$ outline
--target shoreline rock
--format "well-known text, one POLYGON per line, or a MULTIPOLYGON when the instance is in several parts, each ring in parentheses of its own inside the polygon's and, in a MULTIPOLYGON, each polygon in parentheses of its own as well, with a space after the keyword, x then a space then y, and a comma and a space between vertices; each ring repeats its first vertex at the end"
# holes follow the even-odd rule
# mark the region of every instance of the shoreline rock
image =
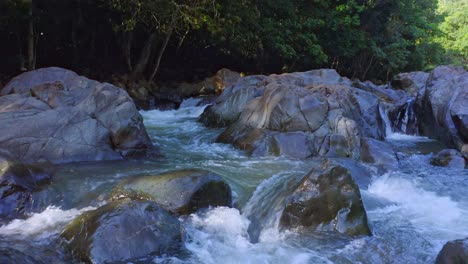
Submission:
POLYGON ((44 68, 19 75, 10 81, 1 91, 0 104, 0 147, 10 152, 15 159, 26 162, 48 161, 54 163, 64 163, 80 161, 107 160, 116 160, 126 158, 153 156, 157 153, 145 129, 142 119, 129 95, 121 89, 110 84, 97 82, 78 75, 71 71, 59 68, 44 68))

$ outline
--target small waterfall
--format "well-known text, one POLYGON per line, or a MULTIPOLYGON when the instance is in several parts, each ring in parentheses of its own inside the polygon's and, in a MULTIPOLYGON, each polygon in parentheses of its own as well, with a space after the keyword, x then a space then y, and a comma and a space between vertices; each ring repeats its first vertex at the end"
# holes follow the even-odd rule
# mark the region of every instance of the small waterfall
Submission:
POLYGON ((275 175, 268 179, 263 181, 257 188, 252 196, 243 210, 243 213, 251 222, 248 229, 251 243, 256 243, 261 241, 262 233, 267 232, 277 232, 278 230, 279 220, 285 204, 285 200, 293 191, 304 176, 303 174, 293 175, 287 172, 283 172, 275 175))
POLYGON ((196 98, 190 97, 192 98, 184 99, 179 108, 183 108, 194 107, 200 106, 200 102, 201 103, 203 99, 201 98, 196 98))
POLYGON ((387 137, 391 135, 393 133, 391 125, 391 122, 389 118, 388 111, 381 103, 379 106, 379 112, 382 119, 384 123, 385 127, 385 137, 387 137))
POLYGON ((414 98, 411 98, 404 104, 398 113, 396 117, 396 119, 393 124, 395 129, 400 132, 405 134, 412 135, 416 135, 417 133, 417 118, 414 109, 414 98))

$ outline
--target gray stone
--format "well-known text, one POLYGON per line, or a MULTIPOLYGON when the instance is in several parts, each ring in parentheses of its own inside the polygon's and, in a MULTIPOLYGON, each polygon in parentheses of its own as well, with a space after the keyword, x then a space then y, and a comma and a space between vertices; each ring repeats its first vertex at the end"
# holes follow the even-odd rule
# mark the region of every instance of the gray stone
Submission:
POLYGON ((200 170, 182 170, 180 171, 175 171, 153 176, 142 176, 125 180, 113 191, 111 196, 113 200, 116 200, 128 197, 134 199, 155 201, 168 211, 178 214, 189 214, 195 212, 201 208, 206 208, 210 206, 232 206, 232 196, 230 187, 221 177, 208 171, 200 170))
POLYGON ((293 193, 288 197, 282 214, 280 220, 280 226, 283 228, 303 228, 321 231, 329 231, 341 233, 353 236, 356 235, 370 235, 371 233, 367 221, 367 217, 365 209, 361 199, 359 188, 354 181, 350 171, 346 167, 329 162, 325 162, 318 168, 316 168, 309 172, 293 193))
POLYGON ((75 259, 88 263, 104 263, 129 262, 146 258, 150 260, 156 256, 177 254, 183 247, 185 232, 178 219, 171 215, 154 202, 142 201, 133 201, 126 199, 109 203, 93 211, 87 212, 79 216, 66 227, 61 234, 66 249, 75 259))
POLYGON ((154 147, 146 132, 141 116, 138 112, 132 100, 125 91, 109 84, 97 82, 78 75, 73 72, 59 68, 45 68, 25 73, 15 78, 6 85, 2 91, 3 95, 0 99, 0 147, 12 153, 15 159, 26 162, 34 162, 43 160, 58 163, 97 160, 111 160, 155 154, 154 147))

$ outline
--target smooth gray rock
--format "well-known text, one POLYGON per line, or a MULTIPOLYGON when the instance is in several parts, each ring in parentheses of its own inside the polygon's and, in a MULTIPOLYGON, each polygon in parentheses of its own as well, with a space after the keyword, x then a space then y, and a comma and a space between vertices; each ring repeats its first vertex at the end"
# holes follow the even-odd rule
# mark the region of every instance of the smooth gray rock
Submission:
POLYGON ((180 170, 153 176, 142 176, 125 180, 115 188, 112 193, 111 198, 115 200, 126 198, 155 201, 168 211, 177 214, 190 214, 195 212, 201 208, 206 208, 210 206, 232 206, 232 196, 230 187, 221 177, 211 172, 202 170, 180 170))
POLYGON ((137 110, 132 100, 124 90, 106 83, 101 83, 79 76, 75 73, 61 68, 46 68, 22 74, 11 81, 2 89, 0 100, 0 147, 12 153, 15 159, 26 162, 47 161, 54 163, 60 163, 81 161, 110 160, 151 155, 155 153, 155 149, 147 134, 140 115, 137 110))
POLYGON ((385 141, 381 141, 370 138, 361 138, 361 161, 371 164, 377 168, 379 174, 383 174, 390 171, 396 171, 399 166, 399 162, 396 154, 391 145, 385 141))
POLYGON ((338 157, 350 157, 358 159, 360 155, 360 137, 364 136, 381 139, 385 136, 384 125, 379 112, 379 102, 377 96, 362 90, 342 84, 320 84, 307 86, 294 84, 289 75, 275 77, 276 82, 270 82, 265 86, 263 95, 252 100, 245 106, 237 120, 232 124, 218 137, 217 142, 231 143, 235 146, 248 152, 252 155, 284 155, 296 158, 305 158, 315 156, 338 157))
POLYGON ((468 139, 467 135, 468 127, 467 117, 468 113, 468 72, 462 68, 447 66, 439 66, 431 72, 424 87, 422 87, 416 100, 415 110, 417 114, 420 134, 436 139, 440 140, 448 146, 458 149, 466 157, 468 157, 468 139))
POLYGON ((154 202, 142 201, 133 201, 126 199, 109 203, 93 211, 87 212, 79 216, 64 229, 60 236, 65 240, 64 246, 69 253, 78 260, 88 263, 113 263, 120 262, 125 263, 146 258, 150 259, 156 256, 177 254, 183 247, 185 232, 178 219, 171 215, 154 202))

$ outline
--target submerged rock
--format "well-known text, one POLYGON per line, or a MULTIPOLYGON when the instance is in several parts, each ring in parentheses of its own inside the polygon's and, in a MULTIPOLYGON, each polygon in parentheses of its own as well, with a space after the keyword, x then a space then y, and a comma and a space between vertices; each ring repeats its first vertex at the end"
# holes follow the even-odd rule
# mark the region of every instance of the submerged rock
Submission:
POLYGON ((39 210, 41 206, 48 206, 39 204, 39 201, 35 201, 33 195, 49 184, 52 178, 53 168, 47 164, 29 165, 13 162, 0 158, 0 223, 19 217, 23 216, 27 213, 33 212, 39 210))
POLYGON ((285 207, 280 219, 280 226, 283 228, 294 228, 298 227, 321 231, 333 231, 353 236, 356 235, 370 235, 371 232, 368 225, 367 216, 361 197, 359 188, 354 181, 350 171, 346 167, 329 162, 325 162, 319 167, 309 172, 293 193, 287 198, 285 207))
POLYGON ((42 160, 58 163, 82 161, 110 160, 149 155, 154 153, 154 147, 146 132, 141 116, 138 112, 132 100, 125 91, 107 83, 100 83, 78 75, 71 71, 59 68, 45 68, 22 74, 10 81, 1 91, 0 104, 0 147, 12 153, 15 159, 27 162, 35 162, 42 160))
POLYGON ((466 163, 465 159, 462 154, 458 151, 453 149, 446 149, 441 151, 436 154, 431 158, 430 163, 435 166, 447 167, 458 168, 464 168, 466 163))
POLYGON ((167 212, 154 202, 142 201, 133 201, 126 199, 109 203, 93 211, 87 212, 78 217, 66 227, 61 234, 66 250, 78 260, 89 263, 103 263, 130 262, 134 260, 156 256, 177 254, 183 247, 185 232, 178 219, 167 212))
POLYGON ((458 240, 447 242, 439 253, 436 259, 436 264, 463 264, 468 263, 468 238, 463 240, 458 240))
POLYGON ((202 170, 181 170, 153 176, 143 176, 124 180, 112 193, 111 199, 115 200, 128 197, 134 199, 155 201, 168 211, 178 214, 189 214, 194 212, 201 208, 206 208, 210 206, 232 206, 232 196, 230 187, 221 177, 211 172, 202 170))

